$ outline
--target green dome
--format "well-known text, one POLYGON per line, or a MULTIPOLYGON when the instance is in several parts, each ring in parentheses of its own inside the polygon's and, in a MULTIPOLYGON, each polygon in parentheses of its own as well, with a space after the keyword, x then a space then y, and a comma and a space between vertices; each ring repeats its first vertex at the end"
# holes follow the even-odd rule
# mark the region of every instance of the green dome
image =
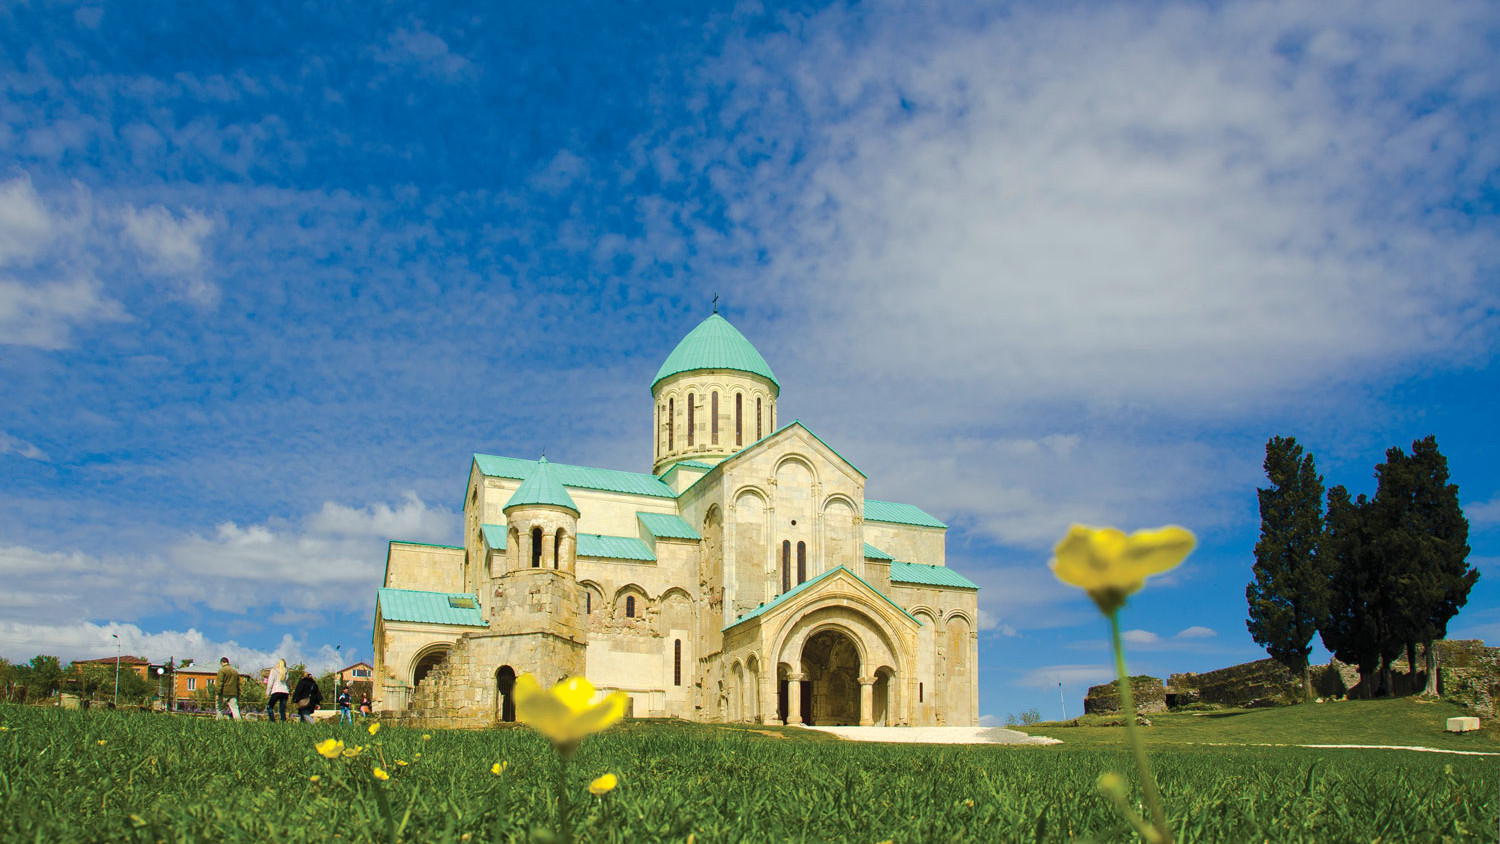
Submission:
POLYGON ((751 373, 768 379, 779 392, 779 384, 768 364, 754 346, 726 320, 714 313, 683 338, 662 365, 652 383, 653 392, 657 383, 672 375, 699 370, 733 370, 751 373))
POLYGON ((562 484, 551 471, 551 467, 544 456, 538 461, 535 469, 510 498, 502 510, 508 510, 514 507, 528 505, 549 505, 563 507, 578 513, 578 508, 562 484))

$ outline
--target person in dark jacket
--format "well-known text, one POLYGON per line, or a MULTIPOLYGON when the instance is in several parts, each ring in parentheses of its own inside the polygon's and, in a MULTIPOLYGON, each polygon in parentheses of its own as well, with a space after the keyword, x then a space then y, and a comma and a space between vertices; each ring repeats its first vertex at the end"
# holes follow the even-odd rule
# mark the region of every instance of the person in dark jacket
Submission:
POLYGON ((298 682, 292 695, 292 699, 297 709, 298 716, 301 721, 308 723, 313 723, 312 713, 318 709, 321 703, 321 693, 316 680, 310 672, 302 675, 298 682))
POLYGON ((237 701, 241 691, 241 678, 239 672, 231 666, 227 657, 222 657, 217 679, 216 711, 215 720, 225 717, 225 710, 229 711, 227 716, 234 720, 242 719, 237 701))
POLYGON ((354 721, 351 708, 352 697, 346 682, 336 699, 340 715, 340 724, 348 723, 353 725, 354 721))

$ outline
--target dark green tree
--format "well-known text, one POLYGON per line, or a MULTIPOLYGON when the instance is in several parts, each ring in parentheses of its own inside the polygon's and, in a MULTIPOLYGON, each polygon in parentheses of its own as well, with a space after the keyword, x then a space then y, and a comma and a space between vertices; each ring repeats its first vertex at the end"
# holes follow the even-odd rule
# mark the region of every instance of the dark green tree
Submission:
POLYGON ((1381 592, 1384 580, 1381 569, 1384 560, 1376 551, 1372 538, 1371 513, 1372 505, 1363 494, 1352 500, 1343 485, 1328 489, 1324 532, 1319 552, 1330 572, 1328 612, 1319 629, 1324 646, 1340 660, 1357 667, 1361 676, 1360 686, 1363 696, 1370 697, 1378 675, 1383 655, 1395 640, 1390 634, 1381 592))
POLYGON ((33 701, 47 698, 57 692, 62 678, 62 669, 58 656, 38 655, 32 658, 22 671, 24 685, 27 689, 28 698, 33 701))
POLYGON ((1386 561, 1386 593, 1395 632, 1406 652, 1409 672, 1416 673, 1416 644, 1422 643, 1426 662, 1426 694, 1437 694, 1437 667, 1432 642, 1445 636, 1448 623, 1465 604, 1479 573, 1468 564, 1468 525, 1459 503, 1457 486, 1449 482, 1448 465, 1433 436, 1413 442, 1410 456, 1398 448, 1389 449, 1386 462, 1377 467, 1378 488, 1375 498, 1376 544, 1386 561))
POLYGON ((1257 490, 1262 529, 1255 550, 1254 579, 1246 588, 1249 615, 1246 623, 1254 641, 1264 647, 1270 656, 1303 678, 1305 698, 1314 696, 1310 668, 1311 641, 1328 612, 1330 592, 1329 570, 1318 550, 1323 532, 1322 504, 1324 488, 1311 454, 1305 454, 1294 438, 1273 437, 1267 444, 1264 468, 1271 486, 1257 490))

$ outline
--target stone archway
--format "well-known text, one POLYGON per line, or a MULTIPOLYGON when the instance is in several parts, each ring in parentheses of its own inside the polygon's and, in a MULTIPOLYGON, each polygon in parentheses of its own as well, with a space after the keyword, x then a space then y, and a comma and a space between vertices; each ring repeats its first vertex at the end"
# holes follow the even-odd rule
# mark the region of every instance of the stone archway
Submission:
POLYGON ((495 672, 496 686, 496 717, 499 722, 512 722, 516 721, 513 691, 516 678, 516 673, 510 665, 503 665, 495 672))
POLYGON ((413 665, 411 684, 413 688, 418 687, 430 672, 445 661, 452 645, 442 644, 427 649, 418 656, 413 665))
POLYGON ((801 652, 801 662, 806 679, 802 693, 803 720, 810 725, 859 725, 861 705, 860 696, 861 659, 860 650, 852 636, 843 630, 830 627, 817 632, 808 638, 801 652))

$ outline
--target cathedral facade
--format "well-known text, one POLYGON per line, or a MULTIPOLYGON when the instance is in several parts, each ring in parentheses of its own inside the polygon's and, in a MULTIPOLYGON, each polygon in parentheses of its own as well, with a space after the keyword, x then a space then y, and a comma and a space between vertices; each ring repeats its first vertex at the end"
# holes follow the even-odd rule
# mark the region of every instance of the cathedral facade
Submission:
POLYGON ((544 684, 583 674, 601 691, 629 694, 634 716, 776 724, 973 725, 977 723, 977 585, 945 565, 945 525, 913 504, 865 499, 866 475, 800 422, 778 423, 779 382, 754 345, 717 313, 689 332, 663 363, 651 385, 655 433, 650 474, 474 454, 465 492, 463 546, 439 546, 392 541, 376 603, 374 635, 376 709, 434 724, 481 725, 514 719, 511 689, 516 677, 529 672, 544 684))

